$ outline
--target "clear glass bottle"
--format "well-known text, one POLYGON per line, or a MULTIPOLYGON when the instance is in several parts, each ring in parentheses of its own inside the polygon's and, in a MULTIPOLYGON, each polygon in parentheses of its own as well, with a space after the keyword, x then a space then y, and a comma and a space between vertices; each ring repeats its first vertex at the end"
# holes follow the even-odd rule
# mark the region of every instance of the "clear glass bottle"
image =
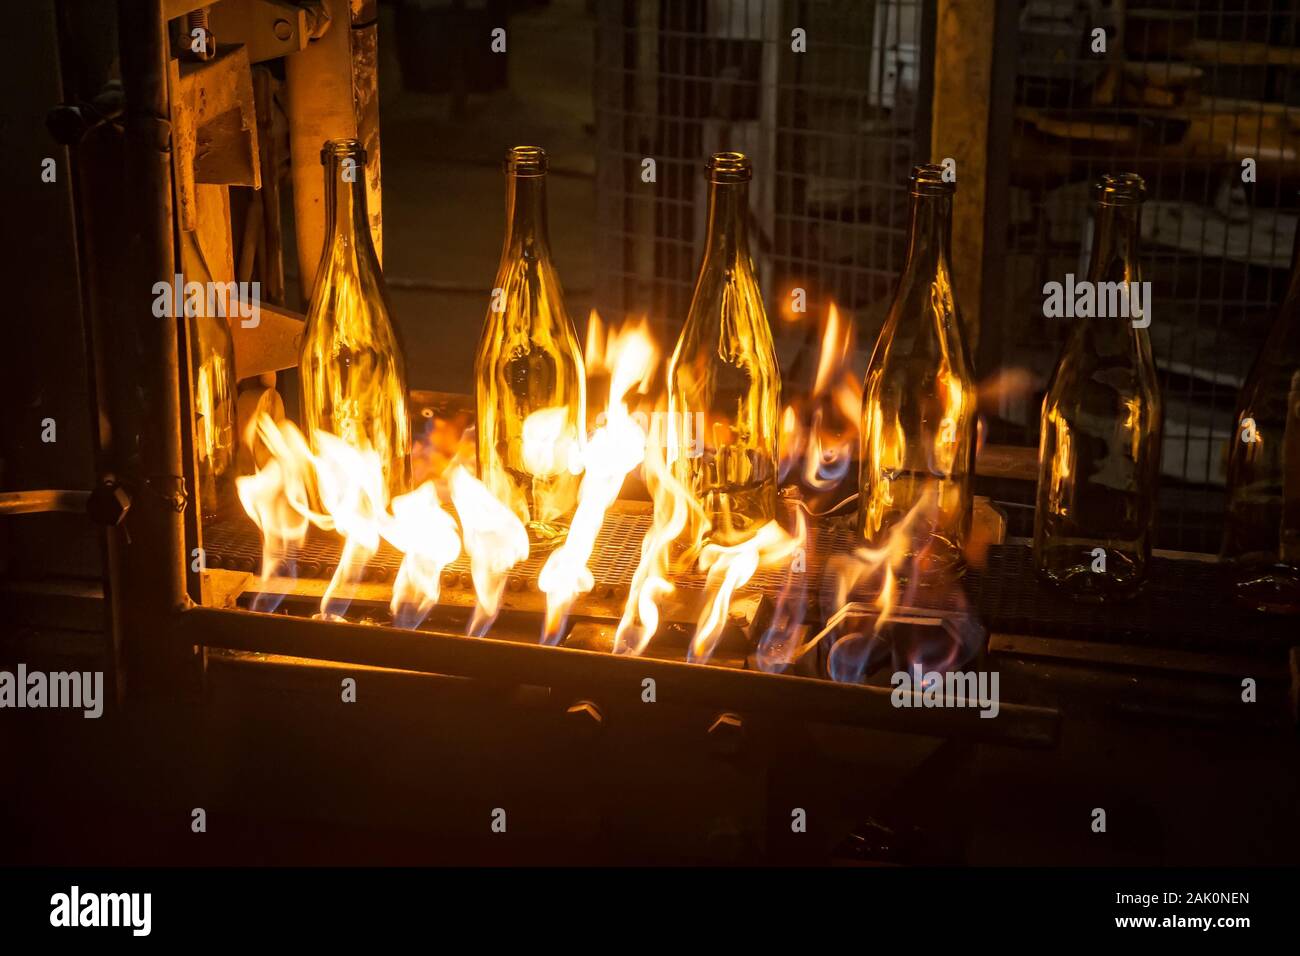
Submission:
MULTIPOLYGON (((1162 414, 1159 388, 1147 329, 1126 307, 1120 315, 1076 317, 1042 405, 1034 554, 1039 575, 1074 598, 1088 602, 1129 597, 1145 580, 1154 531, 1160 467, 1162 414)), ((1144 182, 1134 173, 1105 176, 1094 188, 1094 235, 1088 276, 1098 306, 1104 298, 1102 283, 1121 283, 1120 290, 1134 290, 1141 281, 1138 250, 1144 182)), ((1133 292, 1112 297, 1114 301, 1138 305, 1133 292)), ((1143 294, 1143 313, 1150 322, 1150 304, 1143 294)))
POLYGON ((203 518, 216 518, 232 501, 237 428, 236 421, 236 394, 234 376, 233 341, 227 320, 222 315, 190 317, 190 339, 194 373, 195 442, 198 461, 199 495, 203 518))
POLYGON ((965 566, 963 551, 970 528, 977 422, 972 366, 953 287, 949 249, 955 184, 944 180, 942 165, 927 164, 914 167, 911 178, 908 250, 899 285, 872 354, 863 386, 858 532, 868 547, 881 548, 892 540, 905 540, 908 554, 893 561, 900 575, 925 581, 933 575, 961 573, 965 566))
POLYGON ((326 237, 304 330, 300 367, 303 425, 315 451, 315 432, 321 430, 335 435, 357 448, 373 448, 382 459, 390 498, 408 491, 410 479, 411 427, 408 415, 405 358, 393 321, 390 304, 371 236, 367 211, 364 146, 357 139, 328 140, 320 153, 325 170, 326 237))
MULTIPOLYGON (((705 250, 689 311, 668 368, 670 453, 677 478, 693 493, 711 524, 707 540, 724 546, 742 542, 776 515, 778 421, 781 380, 774 345, 748 245, 748 184, 752 176, 750 161, 741 153, 714 153, 707 166, 710 183, 705 250)), ((696 541, 702 529, 697 527, 689 532, 696 541)))
POLYGON ((565 308, 559 277, 552 262, 548 236, 546 190, 547 156, 539 147, 522 146, 509 149, 505 165, 507 188, 505 242, 476 357, 477 454, 481 481, 515 510, 527 525, 533 553, 557 545, 567 532, 576 505, 581 473, 579 454, 585 439, 586 387, 583 358, 574 326, 565 308))
MULTIPOLYGON (((181 293, 180 298, 187 320, 192 370, 194 429, 198 474, 198 493, 202 518, 216 518, 235 502, 234 481, 238 435, 237 390, 235 378, 233 339, 228 316, 239 314, 236 300, 203 296, 196 301, 181 293)), ((182 261, 187 280, 209 284, 206 288, 217 288, 218 279, 208 272, 195 232, 182 232, 182 261)))
POLYGON ((1238 599, 1259 610, 1281 613, 1300 613, 1300 233, 1296 236, 1292 259, 1290 286, 1278 314, 1240 394, 1234 435, 1228 449, 1227 510, 1222 557, 1230 563, 1231 585, 1238 599))

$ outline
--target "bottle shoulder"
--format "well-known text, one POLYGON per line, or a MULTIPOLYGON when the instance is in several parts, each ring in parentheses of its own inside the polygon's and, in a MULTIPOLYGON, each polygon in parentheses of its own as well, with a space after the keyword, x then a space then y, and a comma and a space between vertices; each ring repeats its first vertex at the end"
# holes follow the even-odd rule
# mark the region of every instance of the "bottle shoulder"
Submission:
POLYGON ((941 369, 944 374, 964 383, 974 383, 974 371, 956 303, 938 306, 929 298, 920 305, 910 305, 908 298, 896 298, 883 325, 868 363, 868 377, 884 375, 892 377, 930 368, 936 375, 941 369))

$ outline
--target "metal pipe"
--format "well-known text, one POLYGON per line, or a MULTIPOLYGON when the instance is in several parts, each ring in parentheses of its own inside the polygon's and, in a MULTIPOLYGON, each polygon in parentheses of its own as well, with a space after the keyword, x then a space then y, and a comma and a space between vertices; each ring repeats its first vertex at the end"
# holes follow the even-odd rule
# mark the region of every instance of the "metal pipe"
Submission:
POLYGON ((126 221, 123 239, 123 294, 110 317, 117 343, 103 371, 117 381, 108 393, 116 398, 107 411, 113 435, 114 471, 134 501, 125 523, 126 534, 120 573, 111 586, 129 694, 177 688, 177 668, 184 655, 165 626, 175 612, 186 605, 183 515, 187 500, 182 469, 180 342, 184 324, 175 316, 155 317, 151 307, 155 282, 172 282, 176 262, 173 204, 171 123, 167 80, 168 42, 161 0, 122 0, 119 5, 120 61, 126 103, 124 184, 126 221))
POLYGON ((0 515, 9 515, 51 512, 85 513, 91 492, 74 490, 29 490, 23 491, 0 493, 0 515))
POLYGON ((657 700, 741 712, 784 713, 798 719, 856 726, 895 732, 1032 747, 1055 745, 1060 713, 1050 708, 1002 703, 996 719, 983 719, 977 709, 894 707, 891 689, 835 683, 823 680, 497 640, 215 608, 193 607, 179 614, 178 625, 187 640, 206 646, 481 679, 560 688, 575 699, 640 700, 646 678, 654 679, 657 700))

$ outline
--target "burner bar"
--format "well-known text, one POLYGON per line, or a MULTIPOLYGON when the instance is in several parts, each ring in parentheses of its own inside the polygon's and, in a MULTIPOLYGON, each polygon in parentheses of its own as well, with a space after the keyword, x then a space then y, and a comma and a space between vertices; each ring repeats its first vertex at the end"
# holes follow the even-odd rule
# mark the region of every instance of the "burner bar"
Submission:
POLYGON ((175 619, 184 637, 204 647, 267 653, 429 673, 555 687, 579 699, 640 698, 646 678, 655 681, 658 700, 734 711, 789 715, 794 718, 914 734, 1028 747, 1054 746, 1061 715, 1053 709, 1002 702, 997 719, 982 719, 977 708, 896 708, 889 689, 722 667, 706 666, 425 631, 413 632, 382 626, 315 620, 229 609, 190 607, 175 619))

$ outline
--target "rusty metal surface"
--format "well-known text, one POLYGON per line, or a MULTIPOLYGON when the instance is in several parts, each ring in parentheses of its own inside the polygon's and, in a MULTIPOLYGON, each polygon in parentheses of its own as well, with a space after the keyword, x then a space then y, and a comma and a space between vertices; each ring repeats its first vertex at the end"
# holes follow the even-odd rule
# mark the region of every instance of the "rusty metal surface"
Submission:
POLYGON ((181 228, 191 232, 199 227, 195 183, 261 187, 261 178, 255 104, 248 54, 242 46, 220 46, 214 59, 204 62, 169 60, 171 121, 181 228))

